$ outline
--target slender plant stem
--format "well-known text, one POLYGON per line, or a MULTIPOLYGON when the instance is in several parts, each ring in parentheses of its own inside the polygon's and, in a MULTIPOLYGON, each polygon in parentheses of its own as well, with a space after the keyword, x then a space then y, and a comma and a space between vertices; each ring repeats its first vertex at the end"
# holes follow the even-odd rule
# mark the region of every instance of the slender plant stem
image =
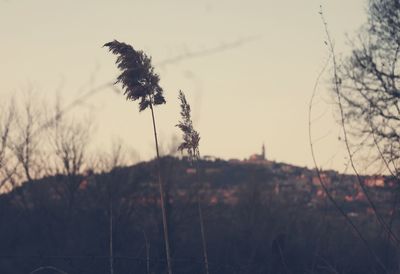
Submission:
POLYGON ((163 228, 165 245, 166 255, 167 259, 167 263, 168 273, 172 274, 171 258, 170 253, 169 235, 168 231, 167 216, 165 201, 164 196, 165 196, 162 179, 161 178, 160 163, 160 159, 158 143, 156 127, 154 112, 152 103, 152 99, 150 102, 151 116, 152 114, 153 129, 156 149, 157 159, 156 163, 157 163, 158 180, 159 184, 160 198, 162 213, 163 228))
POLYGON ((147 274, 150 274, 150 246, 148 242, 147 236, 145 231, 143 231, 144 238, 145 242, 146 254, 146 264, 147 274))
POLYGON ((207 274, 209 274, 209 267, 208 258, 207 245, 205 237, 205 232, 203 216, 201 204, 200 200, 198 200, 198 209, 200 222, 200 226, 202 238, 202 243, 204 260, 205 272, 207 274))
MULTIPOLYGON (((205 274, 209 274, 209 270, 208 253, 206 238, 205 234, 204 221, 202 209, 201 205, 201 201, 199 191, 197 194, 197 200, 199 217, 201 234, 202 242, 203 254, 204 260, 205 274)), ((200 156, 198 155, 199 156, 195 157, 196 163, 196 170, 197 178, 199 178, 200 174, 199 175, 200 170, 199 165, 199 160, 200 156)))
POLYGON ((109 202, 109 228, 110 232, 109 239, 109 258, 110 270, 110 274, 114 274, 114 264, 113 245, 113 204, 111 190, 111 185, 109 181, 109 192, 110 190, 109 197, 110 201, 109 202))

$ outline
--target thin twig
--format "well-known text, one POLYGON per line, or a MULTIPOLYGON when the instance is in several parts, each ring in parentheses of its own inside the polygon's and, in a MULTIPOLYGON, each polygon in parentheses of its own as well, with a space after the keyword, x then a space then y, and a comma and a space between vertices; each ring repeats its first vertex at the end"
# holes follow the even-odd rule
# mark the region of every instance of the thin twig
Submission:
POLYGON ((371 198, 362 181, 359 173, 355 166, 353 158, 353 153, 351 152, 347 130, 345 124, 345 117, 343 108, 342 103, 342 97, 340 92, 339 81, 340 83, 337 70, 338 68, 334 48, 333 44, 322 9, 321 6, 320 14, 323 22, 326 35, 327 39, 327 45, 332 55, 333 66, 334 74, 334 90, 337 97, 339 108, 341 120, 341 125, 343 130, 345 146, 348 153, 349 159, 353 170, 356 176, 357 181, 376 217, 378 221, 384 230, 390 235, 394 242, 398 244, 400 241, 397 236, 391 231, 386 223, 382 217, 378 212, 376 207, 371 198))
MULTIPOLYGON (((312 121, 311 115, 313 102, 319 82, 328 64, 331 57, 334 58, 334 53, 335 52, 331 51, 331 55, 330 57, 318 76, 315 83, 309 105, 309 142, 311 150, 312 157, 318 178, 321 186, 328 198, 334 206, 345 219, 350 226, 361 240, 375 259, 381 268, 387 273, 385 266, 364 237, 361 232, 358 228, 349 217, 343 210, 336 201, 331 194, 324 182, 321 175, 320 170, 317 163, 314 149, 314 145, 312 139, 311 121, 312 121)), ((320 13, 326 30, 327 32, 327 27, 322 11, 322 6, 320 13)))

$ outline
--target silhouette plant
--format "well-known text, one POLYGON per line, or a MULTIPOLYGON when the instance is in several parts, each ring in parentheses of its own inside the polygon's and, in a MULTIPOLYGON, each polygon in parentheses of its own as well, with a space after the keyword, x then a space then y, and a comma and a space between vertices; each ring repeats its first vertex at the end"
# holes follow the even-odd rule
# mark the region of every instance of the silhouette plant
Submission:
POLYGON ((196 160, 200 157, 199 150, 199 146, 200 136, 198 132, 194 129, 193 124, 191 118, 191 109, 189 105, 183 92, 181 90, 178 97, 180 104, 181 109, 180 114, 182 119, 176 126, 180 128, 183 134, 183 142, 179 145, 178 150, 182 151, 186 150, 191 160, 196 160))
POLYGON ((162 89, 159 84, 160 77, 155 73, 151 62, 151 58, 142 51, 136 50, 130 45, 115 40, 104 45, 109 48, 109 51, 118 56, 116 61, 117 67, 121 70, 121 74, 117 78, 115 84, 120 83, 127 100, 135 101, 139 99, 139 112, 140 112, 150 107, 151 112, 157 159, 157 169, 161 204, 165 246, 168 271, 169 274, 172 274, 169 238, 167 222, 167 215, 165 203, 165 196, 163 183, 160 170, 160 159, 158 142, 154 110, 154 106, 166 103, 162 89))
MULTIPOLYGON (((183 140, 177 149, 182 152, 187 150, 189 157, 192 164, 195 163, 197 176, 199 176, 200 169, 199 166, 200 154, 199 150, 200 134, 194 129, 193 124, 191 117, 191 110, 190 106, 185 97, 184 93, 180 90, 178 98, 180 102, 181 112, 180 110, 181 120, 176 126, 180 128, 183 134, 183 140)), ((206 239, 205 235, 204 222, 201 204, 201 199, 199 193, 197 195, 197 202, 199 217, 201 235, 203 252, 205 273, 209 274, 208 256, 206 239)))

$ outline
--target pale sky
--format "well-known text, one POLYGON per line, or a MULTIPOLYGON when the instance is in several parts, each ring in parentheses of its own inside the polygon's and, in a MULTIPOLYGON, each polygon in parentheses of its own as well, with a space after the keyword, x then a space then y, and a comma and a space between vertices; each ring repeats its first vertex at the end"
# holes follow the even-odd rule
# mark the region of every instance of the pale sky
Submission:
MULTIPOLYGON (((85 0, 0 0, 0 95, 3 101, 30 85, 51 101, 60 85, 64 106, 91 88, 114 80, 118 74, 115 64, 115 57, 101 45, 114 39, 128 43, 152 56, 156 70, 160 75, 168 104, 156 108, 157 124, 162 144, 169 144, 174 134, 181 136, 175 125, 179 120, 178 90, 183 90, 192 106, 195 125, 201 135, 201 155, 243 159, 259 151, 264 141, 268 158, 301 166, 313 167, 308 138, 308 105, 315 80, 328 56, 318 7, 322 4, 338 54, 346 54, 349 50, 346 34, 353 35, 365 20, 366 0, 300 0, 295 1, 261 0, 240 1, 236 0, 130 0, 85 0), (199 57, 188 58, 161 66, 157 64, 180 55, 216 48, 223 48, 225 44, 226 49, 199 57)), ((93 115, 97 129, 93 138, 94 149, 108 146, 112 139, 119 138, 139 152, 141 161, 154 157, 154 152, 150 112, 138 113, 137 102, 128 102, 110 89, 106 89, 75 108, 75 114, 89 112, 93 115)), ((324 136, 316 145, 318 160, 325 168, 343 170, 345 159, 343 145, 338 140, 340 129, 334 121, 334 112, 327 86, 329 69, 319 88, 314 116, 324 116, 313 124, 314 139, 324 136)))

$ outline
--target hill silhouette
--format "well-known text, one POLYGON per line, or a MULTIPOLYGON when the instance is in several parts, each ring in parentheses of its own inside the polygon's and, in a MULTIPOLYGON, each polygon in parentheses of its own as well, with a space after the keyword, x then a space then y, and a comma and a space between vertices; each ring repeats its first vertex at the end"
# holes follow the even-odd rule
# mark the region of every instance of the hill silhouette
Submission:
MULTIPOLYGON (((210 254, 210 273, 305 273, 307 269, 322 267, 315 273, 330 273, 321 266, 326 266, 326 262, 335 262, 337 270, 351 269, 350 273, 363 273, 377 267, 373 260, 364 261, 371 256, 334 207, 328 202, 313 170, 281 163, 266 161, 253 163, 247 161, 201 160, 199 175, 186 158, 162 157, 161 162, 162 174, 165 181, 173 263, 176 273, 200 273, 202 269, 201 248, 195 199, 198 192, 204 203, 205 224, 210 254)), ((0 273, 28 273, 41 264, 56 266, 68 273, 108 273, 109 223, 110 207, 112 203, 115 273, 146 273, 147 262, 152 273, 163 273, 165 266, 163 253, 162 228, 157 181, 154 171, 156 162, 150 161, 127 167, 119 167, 104 173, 89 171, 84 175, 72 177, 57 175, 27 183, 0 197, 0 273), (77 189, 72 195, 70 186, 73 181, 77 189)), ((368 206, 357 187, 354 176, 338 174, 334 171, 324 171, 323 178, 336 200, 361 228, 373 245, 386 256, 389 265, 396 262, 396 256, 379 230, 369 212, 368 206)), ((388 205, 382 202, 392 193, 393 187, 390 177, 367 177, 363 178, 384 216, 390 216, 388 205)))

